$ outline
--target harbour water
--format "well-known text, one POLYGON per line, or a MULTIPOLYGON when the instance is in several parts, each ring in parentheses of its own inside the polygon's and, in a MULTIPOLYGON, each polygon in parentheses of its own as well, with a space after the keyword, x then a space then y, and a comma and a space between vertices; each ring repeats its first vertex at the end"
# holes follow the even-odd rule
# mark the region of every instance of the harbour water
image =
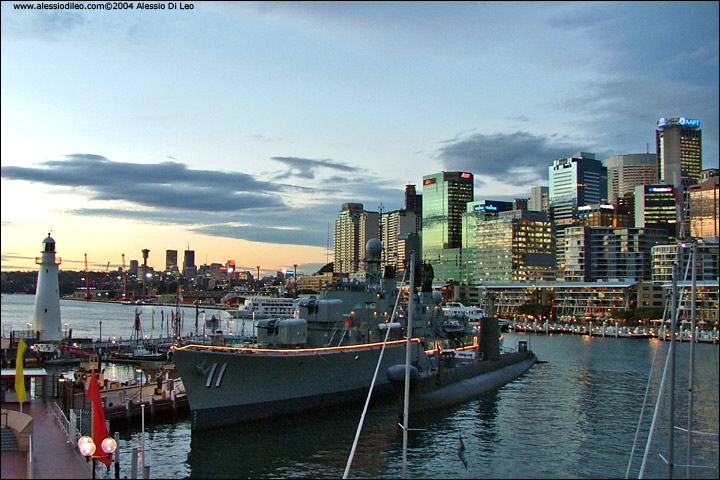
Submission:
MULTIPOLYGON (((638 427, 639 432, 629 478, 638 478, 669 343, 651 339, 600 338, 568 334, 546 335, 506 333, 505 346, 515 346, 519 339, 527 340, 539 359, 548 363, 537 364, 523 376, 495 392, 453 408, 411 418, 407 478, 625 478, 638 427), (457 455, 460 436, 464 442, 467 470, 457 455), (650 390, 644 414, 639 424, 647 386, 650 390)), ((353 406, 193 433, 187 416, 157 423, 145 421, 145 441, 151 478, 342 478, 364 405, 353 406)), ((680 465, 687 464, 687 434, 678 431, 675 436, 675 478, 718 478, 718 387, 718 345, 695 344, 694 429, 716 436, 694 434, 691 464, 709 467, 689 469, 680 465)), ((350 478, 400 478, 403 442, 396 403, 378 400, 370 405, 350 471, 350 478)), ((135 306, 61 300, 62 322, 73 328, 73 336, 98 338, 101 320, 103 338, 131 336, 135 306)), ((660 455, 667 457, 668 400, 664 397, 643 477, 666 478, 668 471, 660 455)), ((25 328, 32 319, 34 297, 29 295, 2 295, 2 334, 25 328)), ((687 427, 689 343, 677 343, 676 426, 687 427)), ((146 306, 141 307, 144 334, 160 336, 160 310, 168 314, 174 307, 146 306), (150 328, 154 308, 156 331, 150 328)), ((127 425, 120 432, 121 463, 129 461, 130 449, 141 444, 140 425, 127 425)), ((207 310, 206 316, 220 315, 224 331, 250 329, 223 312, 207 310)), ((183 332, 195 332, 195 309, 186 306, 183 332)), ((115 364, 105 375, 125 375, 132 369, 115 364)), ((125 463, 120 477, 129 476, 129 466, 125 463)))

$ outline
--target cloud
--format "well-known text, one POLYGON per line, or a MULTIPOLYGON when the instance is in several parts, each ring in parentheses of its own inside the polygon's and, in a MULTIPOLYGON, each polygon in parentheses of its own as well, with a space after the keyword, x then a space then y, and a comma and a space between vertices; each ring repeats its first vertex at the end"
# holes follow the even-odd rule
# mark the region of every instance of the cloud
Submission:
POLYGON ((23 38, 30 38, 48 41, 56 41, 69 34, 81 30, 86 24, 84 17, 80 12, 60 11, 35 11, 25 16, 16 16, 3 14, 2 31, 3 35, 8 35, 23 38))
POLYGON ((282 179, 293 177, 297 177, 309 179, 314 179, 318 171, 322 169, 327 169, 336 170, 351 174, 358 173, 360 169, 338 162, 334 162, 328 159, 322 160, 316 160, 304 158, 292 157, 272 157, 272 159, 284 164, 289 168, 284 172, 279 174, 277 178, 282 179))
POLYGON ((78 208, 62 212, 86 218, 92 217, 124 219, 160 225, 180 225, 197 233, 235 239, 282 244, 326 246, 328 225, 332 227, 342 204, 346 202, 367 202, 367 210, 378 210, 380 202, 386 205, 385 211, 403 207, 403 191, 389 182, 370 177, 358 168, 330 160, 316 160, 297 157, 272 157, 289 167, 287 171, 263 181, 259 175, 191 169, 179 162, 144 164, 111 161, 102 155, 90 154, 71 154, 60 160, 47 161, 33 167, 6 166, 1 171, 2 179, 26 181, 73 188, 74 193, 86 196, 88 201, 78 208), (302 180, 300 185, 278 182, 279 177, 302 180), (322 180, 302 182, 303 178, 311 178, 323 176, 322 180), (326 175, 328 172, 341 172, 343 175, 326 175))
POLYGON ((281 207, 285 204, 277 195, 278 183, 257 180, 255 176, 234 172, 230 173, 205 170, 193 170, 178 162, 165 162, 154 164, 142 164, 111 161, 101 155, 89 154, 66 155, 66 160, 52 160, 41 163, 39 167, 26 167, 8 166, 2 168, 2 178, 81 188, 92 200, 118 200, 139 206, 209 212, 237 212, 245 209, 281 207))
POLYGON ((576 143, 565 137, 534 135, 527 132, 520 131, 510 134, 473 134, 462 138, 445 141, 445 145, 439 149, 438 154, 444 168, 450 171, 472 171, 476 177, 487 177, 509 185, 529 187, 535 185, 548 184, 548 168, 555 159, 568 157, 578 151, 588 151, 577 147, 576 143))

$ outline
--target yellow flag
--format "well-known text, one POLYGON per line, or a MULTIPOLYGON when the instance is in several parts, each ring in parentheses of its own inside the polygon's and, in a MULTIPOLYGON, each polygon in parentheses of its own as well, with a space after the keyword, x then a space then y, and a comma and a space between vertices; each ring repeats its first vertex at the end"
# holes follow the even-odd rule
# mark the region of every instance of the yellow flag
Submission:
POLYGON ((27 347, 24 339, 20 338, 17 349, 15 381, 15 388, 18 400, 22 405, 26 400, 26 394, 23 367, 23 356, 27 347))

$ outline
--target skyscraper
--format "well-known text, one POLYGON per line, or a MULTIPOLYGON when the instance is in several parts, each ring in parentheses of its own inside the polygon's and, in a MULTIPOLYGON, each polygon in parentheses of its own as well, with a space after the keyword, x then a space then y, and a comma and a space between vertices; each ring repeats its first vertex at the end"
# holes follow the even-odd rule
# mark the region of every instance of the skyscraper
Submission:
POLYGON ((195 276, 197 272, 197 268, 195 264, 195 251, 188 249, 184 251, 183 272, 183 276, 187 278, 191 278, 195 276))
POLYGON ((418 225, 419 215, 413 211, 404 209, 383 213, 380 220, 381 224, 381 240, 385 249, 382 256, 383 265, 390 265, 394 267, 396 272, 403 270, 403 265, 399 263, 401 256, 404 258, 404 253, 399 250, 406 242, 400 242, 399 240, 402 234, 409 233, 419 234, 419 229, 418 225))
POLYGON ((657 121, 656 141, 658 160, 658 175, 660 182, 673 185, 677 187, 696 184, 700 178, 702 167, 702 138, 699 120, 682 117, 676 118, 662 118, 657 121))
POLYGON ((177 254, 178 254, 177 250, 166 250, 166 258, 165 271, 169 271, 174 269, 177 270, 177 254))
POLYGON ((631 192, 634 192, 634 186, 641 185, 654 184, 658 182, 658 162, 656 154, 645 153, 647 154, 631 154, 615 155, 603 160, 603 164, 607 169, 607 177, 608 203, 617 206, 620 198, 631 192))
POLYGON ((555 227, 555 241, 557 274, 557 278, 563 278, 564 263, 564 231, 567 227, 578 225, 579 215, 578 207, 586 205, 603 203, 607 201, 607 169, 592 153, 578 152, 572 156, 555 160, 549 168, 549 198, 551 213, 551 217, 555 227))
POLYGON ((422 229, 421 242, 422 258, 433 266, 436 279, 440 281, 459 280, 460 267, 462 263, 462 219, 467 203, 473 201, 474 191, 474 178, 472 173, 466 172, 442 172, 423 176, 422 210, 422 229))
POLYGON ((379 213, 366 211, 361 203, 343 203, 335 223, 334 242, 334 265, 333 269, 335 273, 356 273, 363 264, 365 256, 365 248, 368 240, 379 237, 379 213))
POLYGON ((533 211, 542 211, 549 212, 549 188, 546 186, 533 186, 531 189, 531 194, 528 200, 528 205, 527 209, 533 211))
POLYGON ((634 210, 635 227, 640 228, 658 228, 666 231, 670 240, 674 241, 679 235, 678 221, 677 190, 674 186, 665 184, 656 184, 654 185, 644 185, 636 186, 634 197, 635 201, 634 210))

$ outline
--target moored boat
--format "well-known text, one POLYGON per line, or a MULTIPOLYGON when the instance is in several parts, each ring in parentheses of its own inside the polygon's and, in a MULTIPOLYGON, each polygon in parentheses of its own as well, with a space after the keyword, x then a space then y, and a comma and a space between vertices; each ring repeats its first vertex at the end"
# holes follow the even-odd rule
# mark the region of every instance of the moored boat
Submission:
POLYGON ((474 338, 475 344, 452 349, 443 349, 440 342, 426 355, 426 364, 412 363, 408 367, 405 363, 394 365, 388 369, 387 374, 396 391, 399 400, 404 398, 406 384, 406 368, 409 370, 409 413, 423 411, 451 406, 471 399, 485 392, 496 390, 523 374, 537 362, 535 354, 527 348, 527 341, 519 341, 517 349, 500 353, 499 327, 496 318, 486 317, 480 322, 480 335, 474 338))
POLYGON ((271 318, 257 321, 257 345, 241 347, 193 344, 173 347, 173 361, 183 381, 189 400, 192 429, 203 429, 365 400, 371 387, 373 397, 393 395, 394 389, 386 373, 391 366, 404 363, 408 344, 406 337, 408 302, 412 302, 417 324, 412 330, 410 353, 414 365, 431 366, 433 361, 428 354, 439 341, 447 349, 473 348, 478 334, 465 318, 448 320, 440 305, 441 296, 431 288, 432 270, 427 264, 418 275, 420 292, 407 296, 389 268, 380 276, 380 253, 383 247, 377 239, 368 241, 365 282, 346 284, 298 302, 299 313, 296 318, 271 318), (376 369, 382 373, 374 376, 376 369))
MULTIPOLYGON (((405 359, 406 343, 403 327, 406 315, 397 295, 403 295, 390 268, 380 276, 380 241, 374 239, 368 242, 368 255, 365 282, 340 285, 335 289, 328 289, 315 297, 303 298, 298 301, 298 318, 270 318, 256 321, 257 344, 243 347, 193 344, 173 347, 173 361, 182 378, 188 397, 191 414, 191 428, 201 429, 360 401, 367 395, 382 350, 382 371, 405 359)), ((423 328, 417 330, 413 345, 414 355, 423 356, 429 340, 441 335, 450 338, 455 334, 443 331, 444 314, 439 305, 441 296, 431 294, 429 287, 415 300, 424 322, 423 328)), ((373 391, 377 396, 392 395, 393 389, 385 375, 379 375, 373 391)))
POLYGON ((258 319, 269 318, 287 318, 294 317, 296 313, 299 300, 298 298, 261 296, 254 296, 245 300, 244 305, 237 309, 226 310, 234 318, 247 319, 254 318, 258 319))

